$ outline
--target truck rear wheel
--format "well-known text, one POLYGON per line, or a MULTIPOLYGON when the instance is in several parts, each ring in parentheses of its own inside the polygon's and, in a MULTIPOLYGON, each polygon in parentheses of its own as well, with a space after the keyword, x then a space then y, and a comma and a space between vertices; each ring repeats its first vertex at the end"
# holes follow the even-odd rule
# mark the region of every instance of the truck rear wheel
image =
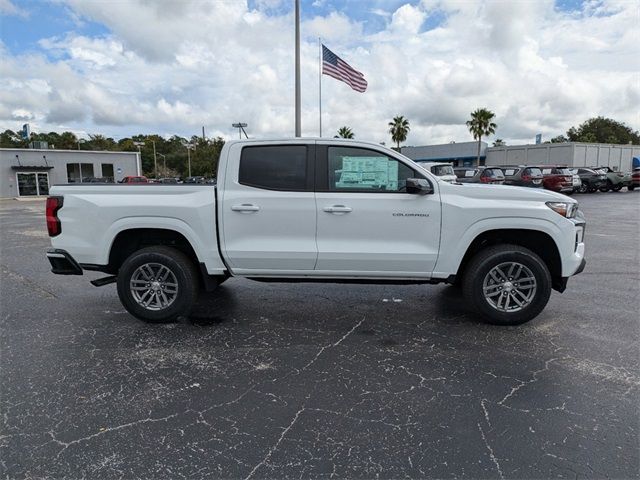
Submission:
POLYGON ((530 250, 517 245, 504 244, 487 248, 476 255, 465 270, 463 281, 463 293, 467 301, 489 323, 501 325, 516 325, 524 323, 536 317, 544 308, 549 300, 552 284, 549 270, 540 257, 530 250))
POLYGON ((195 265, 185 254, 174 248, 162 246, 155 246, 138 250, 126 259, 120 268, 117 278, 117 288, 119 297, 126 310, 134 316, 142 320, 156 323, 173 321, 179 317, 188 315, 196 300, 199 288, 199 282, 195 265))

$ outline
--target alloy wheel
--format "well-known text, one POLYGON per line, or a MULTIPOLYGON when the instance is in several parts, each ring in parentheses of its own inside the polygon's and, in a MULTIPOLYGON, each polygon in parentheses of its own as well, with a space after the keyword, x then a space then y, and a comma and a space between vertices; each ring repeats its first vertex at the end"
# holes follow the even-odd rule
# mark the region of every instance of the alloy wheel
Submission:
POLYGON ((519 311, 525 308, 534 300, 537 289, 537 284, 535 276, 527 266, 517 262, 504 262, 492 268, 485 277, 483 283, 483 292, 485 300, 496 310, 509 313, 519 311))
POLYGON ((132 297, 139 305, 148 310, 157 311, 162 310, 170 306, 176 299, 178 295, 178 283, 175 274, 167 267, 159 263, 145 263, 136 269, 133 273, 129 283, 129 287, 132 297))

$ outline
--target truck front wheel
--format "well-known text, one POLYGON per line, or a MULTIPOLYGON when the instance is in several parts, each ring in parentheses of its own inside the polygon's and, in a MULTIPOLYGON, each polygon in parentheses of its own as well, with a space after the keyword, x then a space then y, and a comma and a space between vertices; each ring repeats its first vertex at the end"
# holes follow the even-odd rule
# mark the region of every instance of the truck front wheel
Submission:
POLYGON ((488 323, 503 325, 516 325, 524 323, 536 317, 544 308, 549 300, 552 284, 550 273, 546 265, 538 255, 526 248, 516 245, 503 244, 487 248, 477 253, 465 270, 463 281, 463 293, 467 302, 475 308, 488 323))
POLYGON ((117 288, 119 297, 126 310, 134 316, 142 320, 155 323, 172 321, 181 316, 188 315, 197 298, 199 287, 199 282, 196 269, 193 262, 182 252, 174 248, 162 246, 155 246, 138 250, 126 259, 119 270, 117 278, 117 288))

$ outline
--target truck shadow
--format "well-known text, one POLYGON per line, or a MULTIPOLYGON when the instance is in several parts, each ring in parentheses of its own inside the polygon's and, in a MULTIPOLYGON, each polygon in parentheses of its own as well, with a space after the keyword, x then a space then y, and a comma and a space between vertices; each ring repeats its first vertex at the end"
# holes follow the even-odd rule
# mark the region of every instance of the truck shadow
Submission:
POLYGON ((202 292, 199 296, 197 301, 188 318, 189 322, 199 326, 213 326, 222 324, 231 320, 229 313, 237 307, 238 303, 232 288, 225 288, 225 286, 220 286, 213 292, 202 292))

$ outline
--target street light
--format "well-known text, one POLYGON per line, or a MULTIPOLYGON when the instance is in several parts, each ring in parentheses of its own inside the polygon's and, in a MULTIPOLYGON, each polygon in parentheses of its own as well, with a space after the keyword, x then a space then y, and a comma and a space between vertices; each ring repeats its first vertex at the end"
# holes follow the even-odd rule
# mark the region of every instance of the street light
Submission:
POLYGON ((188 176, 191 177, 191 168, 190 151, 193 147, 195 150, 195 146, 190 143, 188 143, 184 145, 187 149, 188 155, 188 176))
MULTIPOLYGON (((166 155, 159 153, 157 155, 163 158, 164 162, 164 172, 166 176, 166 155)), ((156 180, 157 178, 157 170, 156 172, 156 180)))
POLYGON ((241 140, 242 134, 243 132, 248 140, 248 137, 246 131, 245 132, 244 127, 246 127, 249 125, 246 123, 233 123, 232 126, 234 128, 238 128, 239 130, 239 137, 241 140))

